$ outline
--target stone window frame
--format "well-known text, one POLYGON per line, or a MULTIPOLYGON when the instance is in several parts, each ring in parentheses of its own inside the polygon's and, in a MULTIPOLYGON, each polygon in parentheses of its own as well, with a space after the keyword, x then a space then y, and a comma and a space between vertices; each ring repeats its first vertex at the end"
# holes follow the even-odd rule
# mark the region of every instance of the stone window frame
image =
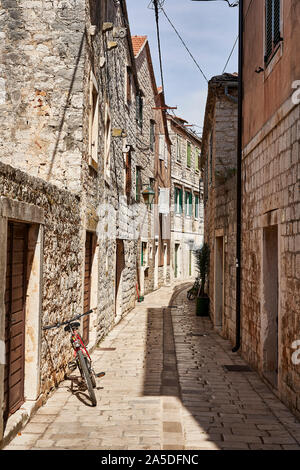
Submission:
POLYGON ((186 143, 186 168, 190 170, 192 167, 192 163, 193 147, 192 142, 189 140, 187 140, 186 143), (188 150, 188 149, 190 146, 190 156, 188 150))
MULTIPOLYGON (((22 410, 17 410, 12 417, 21 416, 25 409, 30 415, 30 410, 34 407, 40 395, 41 377, 40 371, 41 339, 42 299, 43 263, 43 251, 44 227, 45 223, 44 216, 44 210, 36 205, 23 202, 5 197, 0 197, 0 241, 2 249, 0 253, 0 278, 2 281, 0 285, 0 342, 5 341, 5 306, 4 302, 6 283, 6 262, 8 221, 14 221, 29 224, 28 238, 29 239, 27 264, 28 268, 26 301, 25 312, 25 359, 24 382, 24 392, 25 402, 22 406, 22 410)), ((3 428, 3 418, 2 411, 0 411, 0 433, 3 428)), ((0 359, 0 376, 3 377, 2 372, 2 367, 4 372, 4 364, 0 359)), ((0 394, 4 384, 0 382, 0 394)))
POLYGON ((194 197, 193 196, 193 192, 191 188, 185 188, 184 191, 184 214, 186 218, 191 219, 192 219, 193 215, 193 201, 194 197), (189 195, 188 200, 187 202, 187 194, 189 195))
MULTIPOLYGON (((97 342, 97 327, 96 329, 97 321, 98 291, 99 267, 99 256, 100 242, 97 231, 97 226, 95 226, 94 221, 92 221, 87 218, 84 227, 84 234, 83 247, 85 246, 86 234, 89 231, 92 235, 92 264, 91 269, 90 302, 90 307, 94 311, 90 314, 89 331, 89 348, 95 346, 97 342)), ((85 262, 83 262, 82 267, 82 313, 84 310, 84 280, 85 262)), ((83 322, 81 324, 81 331, 82 333, 83 322)))
POLYGON ((198 193, 194 193, 194 212, 193 210, 194 218, 195 220, 199 220, 200 208, 200 194, 198 193), (196 199, 197 197, 198 204, 196 205, 196 199), (197 215, 196 212, 196 208, 197 206, 197 215))
POLYGON ((200 169, 200 163, 201 151, 199 147, 196 146, 194 147, 195 151, 194 149, 195 157, 195 172, 198 173, 199 173, 200 169))
POLYGON ((150 142, 149 146, 151 151, 153 152, 155 150, 156 134, 155 136, 156 126, 156 121, 154 119, 150 119, 150 142))
POLYGON ((183 187, 175 184, 174 187, 174 212, 177 217, 182 217, 183 215, 183 187))
POLYGON ((89 165, 93 167, 96 170, 98 170, 98 158, 99 136, 99 91, 97 82, 95 77, 92 71, 90 73, 89 96, 89 145, 88 149, 89 155, 89 165))
MULTIPOLYGON (((284 220, 283 214, 284 210, 275 208, 258 216, 259 242, 259 249, 262 256, 260 266, 260 275, 262 280, 264 279, 264 241, 265 229, 277 228, 277 253, 278 273, 277 271, 278 279, 278 288, 277 292, 278 296, 278 338, 279 344, 281 344, 282 332, 282 266, 280 261, 282 257, 284 250, 282 237, 283 225, 282 221, 284 220)), ((262 308, 260 313, 261 331, 259 343, 260 353, 262 359, 261 370, 264 375, 265 366, 264 357, 264 348, 265 334, 264 327, 266 324, 267 318, 267 314, 264 307, 265 301, 264 285, 261 281, 260 291, 259 294, 262 308)), ((282 353, 279 347, 278 352, 278 383, 280 383, 280 378, 282 367, 282 353)), ((267 377, 268 382, 274 387, 274 384, 270 382, 267 377)))
POLYGON ((110 153, 111 147, 111 132, 112 126, 111 119, 111 115, 109 103, 110 102, 106 101, 105 104, 104 128, 104 178, 107 183, 110 184, 110 175, 111 157, 110 153))
POLYGON ((141 263, 141 268, 143 268, 145 269, 149 267, 149 244, 147 239, 145 238, 141 238, 141 259, 140 257, 141 263))
POLYGON ((282 40, 281 33, 282 35, 282 14, 283 6, 280 0, 265 0, 264 15, 264 61, 267 66, 271 62, 274 55, 276 55, 277 51, 280 47, 282 40), (274 27, 275 17, 276 13, 280 16, 277 18, 279 25, 279 30, 275 32, 274 27), (268 20, 271 20, 271 29, 272 27, 271 34, 271 38, 269 38, 270 31, 268 30, 267 25, 268 20), (268 40, 272 39, 271 40, 272 46, 268 52, 268 40), (268 6, 271 6, 272 11, 268 13, 268 6), (275 7, 279 7, 279 12, 277 12, 276 12, 275 7), (276 32, 278 37, 273 36, 276 32), (276 40, 276 43, 273 42, 276 40))
POLYGON ((127 63, 125 66, 125 90, 124 88, 125 94, 125 103, 128 108, 129 108, 132 103, 132 70, 131 66, 127 63))
POLYGON ((176 161, 177 163, 181 163, 182 159, 182 138, 180 134, 178 133, 176 133, 176 161))

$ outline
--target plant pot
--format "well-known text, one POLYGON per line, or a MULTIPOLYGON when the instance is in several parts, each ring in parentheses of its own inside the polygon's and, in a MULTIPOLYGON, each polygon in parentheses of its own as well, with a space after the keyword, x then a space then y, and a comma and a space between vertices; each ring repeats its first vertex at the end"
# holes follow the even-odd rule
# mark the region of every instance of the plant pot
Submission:
POLYGON ((196 315, 198 316, 205 317, 209 316, 209 300, 210 300, 208 296, 204 296, 206 297, 197 297, 196 306, 196 315))

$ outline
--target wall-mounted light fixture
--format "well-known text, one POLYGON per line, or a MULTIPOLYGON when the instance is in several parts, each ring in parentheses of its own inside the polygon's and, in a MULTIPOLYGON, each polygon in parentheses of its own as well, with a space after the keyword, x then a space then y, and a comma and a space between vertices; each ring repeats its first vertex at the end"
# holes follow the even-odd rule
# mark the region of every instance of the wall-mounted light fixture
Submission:
POLYGON ((147 186, 142 192, 143 198, 145 203, 147 207, 151 207, 155 197, 155 192, 149 185, 146 184, 141 186, 147 186))

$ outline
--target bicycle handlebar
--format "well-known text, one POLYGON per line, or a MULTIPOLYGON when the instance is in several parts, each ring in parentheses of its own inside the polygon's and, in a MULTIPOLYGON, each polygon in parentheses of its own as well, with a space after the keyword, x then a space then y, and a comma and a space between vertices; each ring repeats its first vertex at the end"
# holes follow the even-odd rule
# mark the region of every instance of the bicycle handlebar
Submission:
POLYGON ((70 323, 75 320, 76 320, 85 315, 87 315, 93 312, 93 309, 90 309, 90 310, 82 314, 80 314, 69 320, 62 322, 57 322, 57 323, 53 325, 47 326, 42 327, 42 330, 48 330, 53 328, 57 328, 70 323))

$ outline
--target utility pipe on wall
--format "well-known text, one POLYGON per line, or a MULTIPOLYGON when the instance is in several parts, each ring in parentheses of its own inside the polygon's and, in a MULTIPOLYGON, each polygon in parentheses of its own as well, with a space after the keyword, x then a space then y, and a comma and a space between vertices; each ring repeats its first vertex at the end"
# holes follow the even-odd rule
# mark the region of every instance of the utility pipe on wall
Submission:
POLYGON ((242 150, 243 115, 243 43, 244 21, 243 11, 244 1, 240 0, 239 5, 239 50, 238 81, 239 85, 238 90, 238 131, 237 154, 237 205, 236 209, 237 215, 236 224, 237 222, 236 247, 236 342, 235 346, 231 351, 236 352, 240 349, 241 343, 241 236, 242 214, 242 187, 241 180, 242 150))

